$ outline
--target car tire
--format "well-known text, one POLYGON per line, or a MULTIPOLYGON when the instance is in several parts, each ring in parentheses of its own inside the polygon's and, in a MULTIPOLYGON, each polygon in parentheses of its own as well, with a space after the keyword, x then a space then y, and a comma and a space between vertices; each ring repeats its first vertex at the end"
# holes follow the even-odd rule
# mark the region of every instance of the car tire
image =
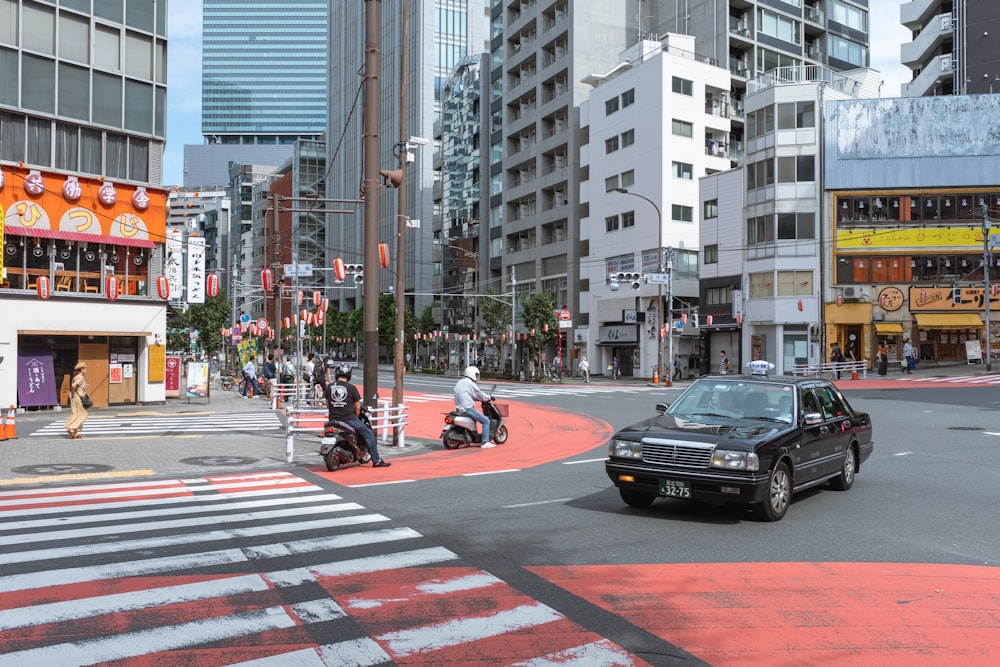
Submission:
POLYGON ((754 514, 759 520, 772 522, 781 520, 787 511, 791 501, 792 491, 792 480, 790 470, 786 462, 780 462, 775 467, 768 481, 765 497, 761 502, 754 506, 754 514))
POLYGON ((654 494, 633 489, 628 489, 620 488, 619 490, 622 500, 631 507, 642 508, 648 507, 652 504, 656 497, 654 494))
POLYGON ((833 489, 841 491, 849 490, 852 486, 854 481, 857 469, 857 451, 853 442, 847 449, 841 471, 839 475, 831 480, 831 485, 833 489))

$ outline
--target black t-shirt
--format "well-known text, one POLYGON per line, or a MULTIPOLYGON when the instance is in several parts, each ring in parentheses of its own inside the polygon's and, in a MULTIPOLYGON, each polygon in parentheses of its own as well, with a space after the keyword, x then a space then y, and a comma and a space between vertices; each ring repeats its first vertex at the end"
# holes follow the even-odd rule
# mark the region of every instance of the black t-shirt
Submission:
POLYGON ((263 374, 266 379, 271 379, 276 377, 276 366, 274 362, 270 361, 265 364, 263 374))
POLYGON ((355 406, 361 399, 358 389, 351 383, 340 380, 329 384, 326 388, 325 393, 330 419, 343 421, 356 418, 355 406))

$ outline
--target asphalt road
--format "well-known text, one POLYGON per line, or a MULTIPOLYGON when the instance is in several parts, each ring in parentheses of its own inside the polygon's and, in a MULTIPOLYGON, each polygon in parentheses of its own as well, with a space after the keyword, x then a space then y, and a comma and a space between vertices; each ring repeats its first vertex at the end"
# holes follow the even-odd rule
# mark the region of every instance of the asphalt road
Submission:
MULTIPOLYGON (((393 468, 326 473, 316 465, 271 466, 274 478, 248 478, 232 471, 154 487, 93 485, 19 489, 0 498, 0 531, 12 539, 0 549, 0 652, 25 658, 10 664, 71 664, 102 627, 100 618, 77 623, 58 616, 30 631, 7 628, 5 615, 64 596, 82 596, 88 609, 97 606, 77 584, 59 588, 67 567, 105 568, 107 548, 133 554, 140 571, 122 570, 107 587, 117 592, 187 582, 194 587, 235 572, 269 579, 268 592, 231 594, 223 604, 233 619, 291 604, 298 625, 261 629, 253 642, 272 651, 210 633, 192 648, 161 650, 162 664, 229 664, 276 655, 278 663, 295 648, 315 657, 316 644, 341 660, 301 664, 508 664, 537 659, 539 664, 772 665, 832 664, 845 665, 997 664, 1000 656, 1000 525, 994 518, 1000 499, 995 452, 1000 445, 999 391, 992 387, 952 387, 847 390, 848 400, 874 416, 876 449, 849 492, 818 488, 798 496, 783 522, 761 524, 739 509, 662 499, 646 510, 626 507, 603 472, 604 440, 560 427, 598 418, 615 429, 649 415, 655 402, 677 396, 679 389, 565 392, 565 386, 511 399, 511 441, 495 449, 445 452, 430 441, 414 456, 393 457, 393 468), (314 515, 325 524, 272 525, 273 515, 219 511, 217 530, 236 521, 237 531, 208 537, 182 513, 193 510, 190 495, 240 493, 254 499, 278 492, 280 483, 290 495, 260 498, 301 521, 314 515), (127 532, 131 513, 152 495, 178 495, 162 513, 177 526, 156 523, 127 532), (405 540, 388 555, 382 541, 351 541, 361 534, 334 521, 375 522, 381 540, 405 540), (186 573, 150 570, 146 558, 192 558, 186 573), (51 532, 78 525, 81 512, 94 512, 94 535, 51 532), (78 543, 81 554, 48 560, 41 550, 78 543), (225 565, 202 562, 236 548, 250 558, 225 565), (439 462, 440 476, 412 476, 421 459, 439 462), (95 497, 121 493, 122 503, 103 512, 95 497), (318 548, 333 561, 320 567, 307 555, 318 548), (50 643, 80 639, 46 653, 35 643, 50 643), (550 452, 552 459, 528 466, 529 455, 550 452), (22 523, 50 515, 55 526, 22 523), (181 546, 193 538, 209 540, 204 548, 181 546), (318 606, 329 596, 339 609, 318 606)), ((180 604, 128 620, 148 646, 185 644, 157 624, 186 622, 180 633, 191 634, 199 612, 180 604)), ((452 380, 407 376, 407 389, 429 395, 450 390, 452 380)), ((86 655, 120 659, 121 639, 86 655)), ((118 615, 108 613, 110 627, 121 633, 118 615)), ((220 434, 220 441, 247 435, 220 434)))

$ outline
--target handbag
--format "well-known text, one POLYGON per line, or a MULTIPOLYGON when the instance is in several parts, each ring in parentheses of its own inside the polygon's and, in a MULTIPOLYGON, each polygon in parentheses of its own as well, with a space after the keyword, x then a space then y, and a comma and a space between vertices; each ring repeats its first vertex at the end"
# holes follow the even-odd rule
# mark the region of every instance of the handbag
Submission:
POLYGON ((87 394, 83 394, 85 395, 80 396, 82 407, 89 410, 93 407, 93 403, 91 398, 87 394))

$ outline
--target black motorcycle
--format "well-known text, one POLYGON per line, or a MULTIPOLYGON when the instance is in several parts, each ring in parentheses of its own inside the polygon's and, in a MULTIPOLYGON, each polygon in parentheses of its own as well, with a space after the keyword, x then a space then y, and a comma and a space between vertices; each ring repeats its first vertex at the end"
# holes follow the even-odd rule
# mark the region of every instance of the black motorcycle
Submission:
MULTIPOLYGON (((324 459, 328 471, 335 471, 347 465, 360 465, 371 461, 371 456, 363 440, 351 425, 337 420, 325 422, 321 440, 321 447, 319 453, 324 459)), ((359 418, 365 426, 374 433, 366 410, 363 405, 359 418)))

